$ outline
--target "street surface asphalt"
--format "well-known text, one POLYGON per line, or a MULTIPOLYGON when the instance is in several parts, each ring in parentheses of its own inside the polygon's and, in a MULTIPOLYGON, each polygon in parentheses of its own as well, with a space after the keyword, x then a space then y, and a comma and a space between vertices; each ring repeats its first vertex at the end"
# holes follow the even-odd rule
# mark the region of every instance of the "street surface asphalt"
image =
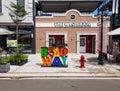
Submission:
POLYGON ((120 79, 13 79, 11 80, 7 79, 4 79, 0 80, 0 91, 120 91, 120 79))

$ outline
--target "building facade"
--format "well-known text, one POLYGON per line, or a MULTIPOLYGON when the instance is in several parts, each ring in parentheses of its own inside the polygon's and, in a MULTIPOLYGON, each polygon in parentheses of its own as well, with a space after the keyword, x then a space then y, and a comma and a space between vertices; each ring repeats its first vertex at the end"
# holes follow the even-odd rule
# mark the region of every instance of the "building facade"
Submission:
MULTIPOLYGON (((26 44, 27 46, 28 47, 24 50, 28 49, 31 53, 34 49, 34 48, 33 44, 32 46, 30 45, 34 43, 35 44, 33 40, 34 30, 34 23, 33 12, 34 14, 33 6, 34 2, 33 4, 33 0, 0 0, 0 27, 5 28, 9 30, 14 31, 16 30, 16 26, 11 19, 9 15, 9 11, 10 12, 6 7, 10 7, 10 2, 12 2, 16 4, 16 3, 20 5, 24 6, 25 10, 30 13, 26 16, 26 17, 24 21, 19 25, 19 44, 26 44)), ((8 36, 1 36, 1 42, 0 40, 1 46, 3 49, 7 49, 6 39, 8 36), (3 39, 6 40, 6 41, 2 41, 3 39)), ((14 37, 14 36, 15 35, 11 36, 14 37)))
MULTIPOLYGON (((106 2, 101 8, 101 10, 105 11, 107 9, 105 8, 110 9, 108 10, 112 12, 110 16, 111 16, 110 19, 111 24, 110 25, 110 31, 112 31, 120 27, 120 0, 106 0, 106 2)), ((110 41, 109 39, 110 44, 109 47, 110 45, 109 50, 112 55, 114 48, 119 48, 120 50, 120 35, 118 34, 114 35, 110 35, 110 41)))
MULTIPOLYGON (((63 45, 67 47, 70 54, 71 53, 96 53, 99 51, 100 45, 100 27, 98 24, 98 19, 92 15, 88 14, 81 14, 78 10, 74 9, 70 9, 72 10, 69 10, 65 13, 58 14, 54 14, 51 16, 36 16, 36 52, 39 53, 41 47, 51 47, 63 45)), ((104 35, 104 46, 107 48, 104 48, 104 51, 108 50, 107 49, 108 42, 105 41, 108 41, 106 37, 105 36, 107 35, 104 35)), ((103 32, 108 31, 107 27, 105 30, 106 25, 104 28, 105 31, 103 32)))

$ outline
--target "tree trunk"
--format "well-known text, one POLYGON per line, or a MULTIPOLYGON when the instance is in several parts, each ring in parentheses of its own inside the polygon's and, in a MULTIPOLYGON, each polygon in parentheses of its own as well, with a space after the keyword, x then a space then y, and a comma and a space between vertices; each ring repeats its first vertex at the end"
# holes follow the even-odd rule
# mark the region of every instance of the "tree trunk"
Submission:
POLYGON ((18 23, 16 23, 16 36, 17 44, 17 48, 16 52, 19 53, 18 44, 18 23))

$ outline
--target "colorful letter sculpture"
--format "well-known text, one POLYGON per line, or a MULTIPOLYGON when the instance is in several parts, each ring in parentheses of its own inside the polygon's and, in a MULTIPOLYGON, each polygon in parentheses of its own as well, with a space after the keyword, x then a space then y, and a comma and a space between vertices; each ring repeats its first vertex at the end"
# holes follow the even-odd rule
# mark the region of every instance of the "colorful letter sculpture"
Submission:
POLYGON ((67 67, 66 60, 67 62, 67 56, 68 58, 67 53, 68 55, 68 49, 64 47, 48 47, 50 48, 45 47, 41 47, 41 55, 42 63, 42 67, 67 67))

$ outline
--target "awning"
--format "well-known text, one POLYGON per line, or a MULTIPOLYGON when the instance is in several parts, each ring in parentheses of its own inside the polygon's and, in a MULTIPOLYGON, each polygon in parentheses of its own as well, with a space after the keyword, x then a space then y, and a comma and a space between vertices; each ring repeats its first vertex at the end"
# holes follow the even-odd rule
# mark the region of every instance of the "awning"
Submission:
MULTIPOLYGON (((19 29, 18 32, 18 34, 30 34, 32 31, 23 30, 19 29)), ((16 32, 16 31, 15 30, 15 32, 16 32)))
POLYGON ((46 12, 59 12, 57 13, 61 12, 65 12, 69 10, 70 9, 76 9, 81 12, 91 12, 95 10, 97 7, 98 9, 98 7, 101 3, 105 1, 106 0, 36 0, 39 2, 37 3, 36 4, 36 8, 41 11, 46 12))
POLYGON ((107 33, 109 35, 120 35, 120 28, 116 28, 118 29, 115 29, 107 33))
POLYGON ((0 35, 8 35, 13 34, 15 33, 4 28, 0 28, 0 35))

